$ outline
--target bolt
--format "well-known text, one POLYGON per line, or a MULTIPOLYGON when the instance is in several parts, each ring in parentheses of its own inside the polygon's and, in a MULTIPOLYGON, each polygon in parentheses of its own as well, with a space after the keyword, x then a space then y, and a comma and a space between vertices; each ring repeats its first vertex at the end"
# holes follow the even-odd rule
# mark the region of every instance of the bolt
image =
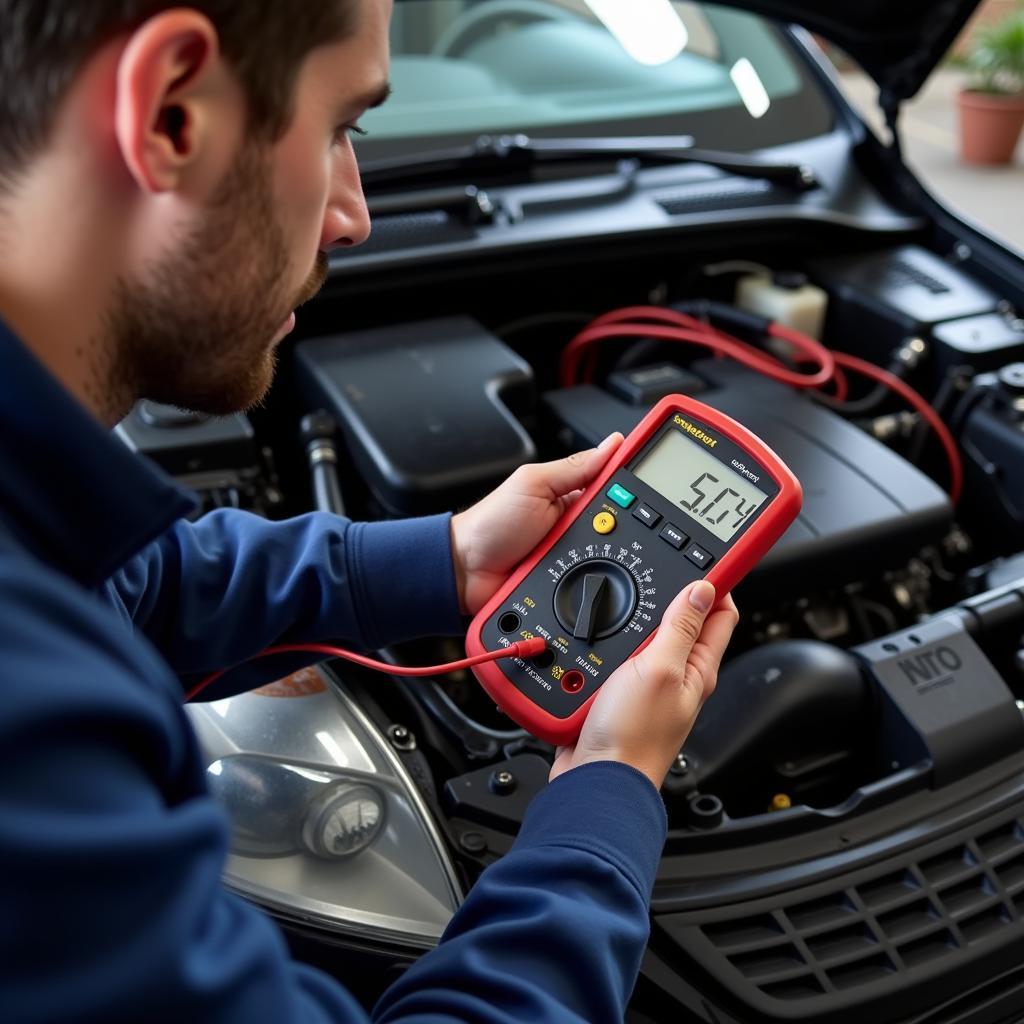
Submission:
POLYGON ((389 727, 388 732, 388 737, 393 746, 400 751, 411 751, 416 749, 416 741, 415 737, 408 728, 402 725, 395 724, 389 727))
POLYGON ((487 850, 487 842, 485 838, 481 833, 473 831, 463 833, 460 837, 459 842, 461 847, 465 852, 476 855, 483 853, 487 850))
POLYGON ((507 795, 514 791, 517 785, 516 777, 509 770, 495 770, 490 779, 490 785, 493 792, 499 795, 507 795))
POLYGON ((687 775, 690 769, 690 764, 686 756, 681 752, 676 758, 670 769, 670 774, 681 776, 687 775))

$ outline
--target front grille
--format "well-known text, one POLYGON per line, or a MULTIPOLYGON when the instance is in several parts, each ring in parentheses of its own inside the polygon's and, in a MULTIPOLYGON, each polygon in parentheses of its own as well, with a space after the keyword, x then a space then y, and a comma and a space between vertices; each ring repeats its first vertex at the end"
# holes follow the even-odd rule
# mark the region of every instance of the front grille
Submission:
MULTIPOLYGON (((989 953, 1024 941, 1024 823, 1015 817, 967 839, 877 870, 850 875, 850 884, 840 884, 813 895, 790 893, 766 906, 765 901, 702 914, 690 913, 658 917, 655 922, 730 992, 763 1014, 791 1020, 820 1020, 870 1001, 945 979, 946 987, 976 985, 986 977, 983 958, 989 953)), ((896 1019, 883 1012, 872 1020, 896 1019)))

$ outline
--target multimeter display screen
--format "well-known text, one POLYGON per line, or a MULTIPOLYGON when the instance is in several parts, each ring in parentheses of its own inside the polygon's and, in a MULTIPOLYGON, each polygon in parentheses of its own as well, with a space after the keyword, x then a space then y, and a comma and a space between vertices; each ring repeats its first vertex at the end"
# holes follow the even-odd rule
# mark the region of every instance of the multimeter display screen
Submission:
POLYGON ((752 513, 766 501, 769 496, 744 477, 707 452, 697 443, 676 430, 670 430, 663 437, 632 470, 635 476, 656 490, 676 507, 701 524, 720 540, 729 541, 748 520, 752 513))

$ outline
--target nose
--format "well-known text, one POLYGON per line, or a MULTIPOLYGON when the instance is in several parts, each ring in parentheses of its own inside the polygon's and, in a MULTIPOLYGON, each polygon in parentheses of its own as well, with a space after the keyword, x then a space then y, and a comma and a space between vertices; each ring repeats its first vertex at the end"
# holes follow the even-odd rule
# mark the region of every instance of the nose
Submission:
POLYGON ((333 158, 330 186, 322 231, 321 248, 325 250, 335 247, 347 247, 359 245, 367 240, 371 231, 370 219, 363 191, 357 163, 352 146, 348 144, 333 158))

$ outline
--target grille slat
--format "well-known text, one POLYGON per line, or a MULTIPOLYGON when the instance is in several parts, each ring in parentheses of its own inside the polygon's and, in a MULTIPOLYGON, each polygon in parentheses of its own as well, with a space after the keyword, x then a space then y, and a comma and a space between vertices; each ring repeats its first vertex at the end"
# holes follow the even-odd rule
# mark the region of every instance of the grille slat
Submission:
POLYGON ((763 978, 770 977, 775 980, 807 972, 806 960, 791 943, 780 947, 776 946, 764 950, 729 956, 730 963, 748 978, 763 978))
POLYGON ((821 934, 806 940, 807 948, 816 959, 827 965, 859 956, 868 951, 878 951, 878 942, 865 922, 861 923, 846 928, 821 934))
POLYGON ((877 920, 884 934, 893 942, 908 941, 929 930, 933 929, 942 916, 928 898, 919 898, 912 903, 909 903, 879 915, 877 920))
POLYGON ((917 861, 908 856, 902 864, 835 890, 776 904, 766 912, 762 901, 757 913, 745 914, 736 907, 733 916, 682 928, 684 935, 699 936, 705 952, 693 949, 699 960, 737 994, 750 985, 752 1006, 793 1007, 794 1020, 806 1013, 825 1013, 831 1005, 849 999, 849 991, 858 988, 880 995, 905 982, 955 970, 958 960, 987 942, 1024 940, 1024 823, 1016 817, 917 861))
POLYGON ((994 893, 992 886, 988 878, 983 875, 977 874, 944 889, 938 890, 936 894, 949 915, 955 918, 965 915, 989 902, 994 893))
POLYGON ((861 886, 859 890, 865 906, 876 913, 919 898, 921 887, 914 875, 906 870, 887 875, 861 886))
POLYGON ((960 881, 976 872, 978 861, 966 845, 959 845, 953 849, 923 861, 919 866, 921 872, 927 882, 934 887, 943 886, 948 883, 960 881))
POLYGON ((1024 832, 1017 821, 1012 821, 979 837, 976 842, 983 856, 992 863, 997 863, 1004 857, 1017 855, 1024 840, 1024 832))
POLYGON ((1002 931, 1004 926, 1010 923, 1010 915, 1005 905, 999 902, 987 909, 959 922, 961 933, 969 945, 982 941, 997 933, 1002 931))
POLYGON ((771 915, 759 915, 755 918, 739 920, 730 920, 717 924, 713 923, 704 926, 704 934, 718 947, 729 952, 742 952, 749 948, 767 948, 776 943, 782 944, 787 941, 784 930, 776 918, 771 915))

